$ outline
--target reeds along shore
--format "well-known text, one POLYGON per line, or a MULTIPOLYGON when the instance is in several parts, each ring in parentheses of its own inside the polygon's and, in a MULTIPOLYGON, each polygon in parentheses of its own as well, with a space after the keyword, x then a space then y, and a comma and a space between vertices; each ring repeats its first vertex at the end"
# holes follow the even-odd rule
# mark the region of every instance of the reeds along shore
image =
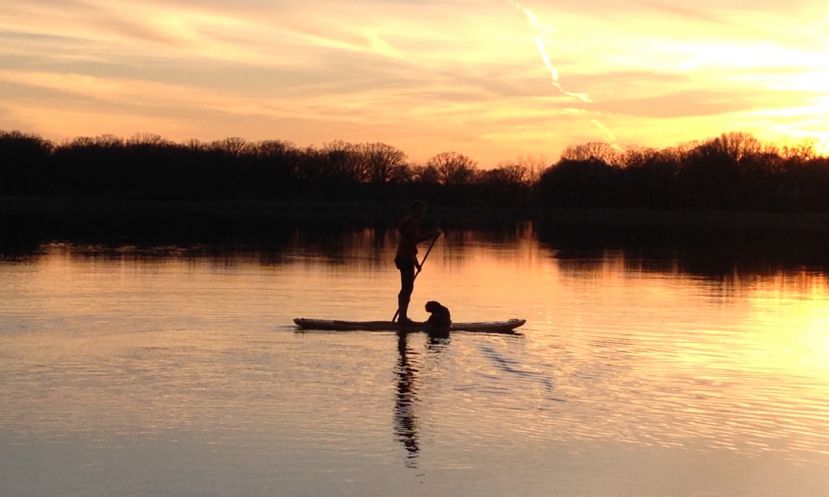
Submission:
POLYGON ((829 158, 817 156, 809 146, 782 148, 763 143, 745 133, 730 133, 705 141, 661 150, 649 149, 617 150, 607 144, 591 143, 567 148, 557 163, 550 165, 516 162, 485 169, 463 154, 452 152, 438 154, 422 164, 412 164, 401 150, 381 143, 352 144, 337 141, 318 148, 300 148, 283 141, 248 142, 237 137, 209 143, 196 142, 174 143, 157 136, 141 135, 126 140, 114 137, 80 138, 58 144, 21 132, 1 132, 0 137, 0 195, 22 198, 62 198, 154 202, 336 202, 399 205, 417 197, 433 204, 481 209, 505 209, 530 210, 611 208, 694 211, 742 211, 784 213, 829 213, 829 158))

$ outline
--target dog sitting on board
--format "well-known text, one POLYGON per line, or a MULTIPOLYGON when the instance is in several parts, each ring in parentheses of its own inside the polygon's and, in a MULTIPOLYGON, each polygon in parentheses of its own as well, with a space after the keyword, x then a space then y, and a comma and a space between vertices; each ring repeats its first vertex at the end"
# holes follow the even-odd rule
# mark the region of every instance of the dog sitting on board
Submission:
POLYGON ((449 309, 436 301, 428 301, 425 306, 425 310, 431 315, 426 322, 427 326, 429 332, 442 333, 448 333, 452 323, 449 309))

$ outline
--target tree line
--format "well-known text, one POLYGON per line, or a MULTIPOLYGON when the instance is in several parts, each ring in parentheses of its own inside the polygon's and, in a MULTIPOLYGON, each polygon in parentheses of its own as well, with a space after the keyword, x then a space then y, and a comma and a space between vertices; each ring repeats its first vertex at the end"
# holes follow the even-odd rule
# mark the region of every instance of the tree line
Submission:
POLYGON ((127 140, 113 136, 83 137, 56 144, 33 134, 0 131, 0 195, 15 196, 106 198, 133 200, 198 201, 259 200, 265 201, 324 200, 399 204, 418 197, 436 204, 530 208, 607 208, 692 209, 803 212, 829 211, 829 158, 817 155, 811 146, 783 147, 763 143, 747 133, 730 133, 708 140, 662 149, 636 148, 623 150, 605 143, 590 143, 568 147, 554 165, 524 159, 485 169, 463 153, 443 152, 422 163, 411 162, 403 151, 385 143, 352 143, 337 141, 317 147, 299 147, 287 141, 271 140, 252 142, 237 137, 210 142, 174 142, 155 135, 137 135, 127 140))

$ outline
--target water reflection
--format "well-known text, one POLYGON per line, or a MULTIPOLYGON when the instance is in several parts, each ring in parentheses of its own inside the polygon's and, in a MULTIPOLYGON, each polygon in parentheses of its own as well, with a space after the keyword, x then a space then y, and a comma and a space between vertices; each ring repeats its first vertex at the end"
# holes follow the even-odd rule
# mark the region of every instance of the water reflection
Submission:
MULTIPOLYGON (((415 406, 423 400, 419 395, 419 388, 418 384, 420 373, 418 361, 419 354, 410 346, 409 342, 414 336, 406 333, 398 333, 397 338, 398 360, 395 370, 397 379, 394 412, 394 422, 395 436, 406 451, 405 462, 407 467, 416 468, 420 449, 418 418, 415 412, 415 406)), ((450 336, 448 332, 427 335, 426 350, 433 355, 441 354, 450 342, 450 336)))
MULTIPOLYGON (((498 250, 508 247, 527 253, 541 249, 552 254, 562 271, 582 274, 603 271, 608 260, 618 260, 628 272, 648 272, 697 276, 726 284, 740 278, 794 271, 829 272, 829 232, 792 221, 793 225, 749 226, 724 223, 644 224, 579 223, 577 219, 515 223, 504 229, 487 231, 456 229, 444 226, 445 235, 441 240, 436 255, 449 265, 462 264, 468 249, 486 247, 498 250)), ((223 259, 225 265, 253 262, 265 265, 284 264, 287 258, 317 259, 328 264, 385 268, 392 265, 390 253, 397 243, 397 232, 383 225, 361 226, 341 222, 331 225, 311 224, 307 226, 282 223, 240 236, 221 237, 222 230, 205 239, 183 230, 174 234, 142 237, 140 233, 127 237, 109 236, 35 237, 9 239, 0 244, 0 261, 13 262, 31 261, 57 248, 79 258, 112 259, 172 258, 183 259, 210 258, 214 260, 223 259)))
POLYGON ((417 417, 414 411, 414 407, 417 397, 416 376, 418 372, 416 365, 411 362, 411 356, 417 356, 416 352, 410 350, 408 343, 408 335, 404 333, 399 333, 397 345, 399 356, 396 370, 397 378, 394 418, 395 433, 399 442, 403 445, 407 453, 406 458, 406 466, 415 468, 420 450, 418 438, 417 417))
POLYGON ((607 259, 620 259, 630 271, 662 272, 697 276, 727 284, 746 275, 771 274, 783 271, 806 271, 825 272, 829 269, 829 233, 824 227, 806 223, 798 218, 780 221, 775 224, 752 223, 748 220, 739 223, 732 218, 713 215, 713 219, 695 218, 678 224, 660 223, 579 223, 575 220, 536 223, 535 234, 540 243, 552 250, 563 269, 575 271, 601 271, 607 259))

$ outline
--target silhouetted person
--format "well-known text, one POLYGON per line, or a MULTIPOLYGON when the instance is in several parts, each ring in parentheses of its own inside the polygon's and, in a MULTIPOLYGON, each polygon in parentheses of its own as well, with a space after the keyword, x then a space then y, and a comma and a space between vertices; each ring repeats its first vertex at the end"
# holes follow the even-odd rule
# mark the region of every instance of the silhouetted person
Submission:
POLYGON ((410 207, 410 212, 400 225, 398 229, 400 238, 395 258, 395 265, 399 269, 401 277, 401 289, 398 295, 398 306, 399 316, 398 323, 411 323, 407 313, 414 286, 415 270, 421 268, 417 258, 418 251, 417 244, 435 237, 440 233, 436 230, 425 233, 421 231, 420 222, 426 210, 426 204, 420 201, 414 201, 410 207))
POLYGON ((448 336, 451 324, 451 317, 449 309, 436 301, 428 301, 425 306, 425 309, 430 315, 426 323, 427 325, 427 331, 430 336, 448 336))

